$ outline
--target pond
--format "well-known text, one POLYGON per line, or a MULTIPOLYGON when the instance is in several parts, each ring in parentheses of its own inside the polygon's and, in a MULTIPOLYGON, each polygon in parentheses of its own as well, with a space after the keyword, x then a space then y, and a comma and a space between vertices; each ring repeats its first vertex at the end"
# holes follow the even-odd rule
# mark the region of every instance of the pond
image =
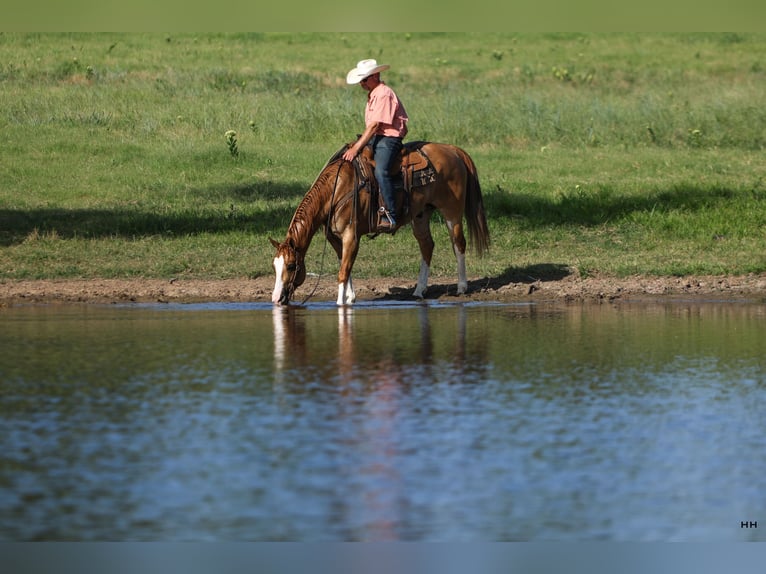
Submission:
POLYGON ((168 304, 25 306, 0 309, 0 540, 326 541, 532 541, 635 540, 766 541, 766 304, 659 301, 598 305, 367 302, 346 309, 320 303, 280 310, 264 304, 168 304))

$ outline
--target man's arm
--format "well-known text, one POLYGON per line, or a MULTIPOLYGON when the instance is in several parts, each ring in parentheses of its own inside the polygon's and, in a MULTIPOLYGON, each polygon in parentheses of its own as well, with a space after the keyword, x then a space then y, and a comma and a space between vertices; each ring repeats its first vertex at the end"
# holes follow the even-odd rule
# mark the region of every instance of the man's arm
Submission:
POLYGON ((380 122, 374 122, 366 126, 364 133, 359 138, 344 154, 343 157, 346 161, 352 161, 370 140, 378 128, 380 122))

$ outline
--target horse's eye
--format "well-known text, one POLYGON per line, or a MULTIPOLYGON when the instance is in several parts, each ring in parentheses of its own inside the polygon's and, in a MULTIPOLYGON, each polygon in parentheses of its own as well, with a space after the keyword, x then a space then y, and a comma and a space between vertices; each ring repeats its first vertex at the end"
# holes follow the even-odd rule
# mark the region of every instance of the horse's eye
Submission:
POLYGON ((286 267, 288 271, 292 272, 296 270, 296 263, 289 263, 286 267))

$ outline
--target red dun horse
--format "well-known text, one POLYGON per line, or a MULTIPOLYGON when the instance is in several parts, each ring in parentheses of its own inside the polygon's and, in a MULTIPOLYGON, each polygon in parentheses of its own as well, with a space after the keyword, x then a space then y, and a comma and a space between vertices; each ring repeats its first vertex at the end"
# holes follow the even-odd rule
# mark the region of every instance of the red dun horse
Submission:
MULTIPOLYGON (((351 163, 341 159, 342 149, 325 166, 295 211, 284 241, 280 243, 270 238, 276 250, 273 262, 276 278, 272 299, 274 304, 288 304, 306 276, 304 257, 316 232, 323 226, 326 237, 340 260, 337 305, 353 304, 356 297, 353 289, 351 273, 362 235, 375 234, 375 224, 367 214, 377 211, 377 205, 372 205, 369 179, 357 165, 358 159, 351 163)), ((430 219, 434 210, 439 211, 445 220, 456 258, 458 275, 457 294, 464 294, 467 289, 465 260, 466 242, 463 229, 464 216, 472 246, 480 257, 489 246, 489 235, 476 167, 469 155, 457 146, 435 143, 406 144, 404 152, 419 153, 415 147, 422 148, 422 156, 427 158, 432 168, 430 180, 412 184, 408 206, 403 216, 397 217, 397 228, 410 223, 419 245, 422 258, 417 283, 413 295, 422 299, 426 291, 434 245, 430 229, 430 219)))

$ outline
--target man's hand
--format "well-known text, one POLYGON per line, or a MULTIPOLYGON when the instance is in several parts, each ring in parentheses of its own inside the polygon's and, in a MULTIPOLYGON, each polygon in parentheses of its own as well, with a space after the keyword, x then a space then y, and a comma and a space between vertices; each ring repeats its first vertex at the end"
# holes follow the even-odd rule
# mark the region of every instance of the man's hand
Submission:
POLYGON ((343 157, 344 160, 351 162, 358 154, 358 150, 356 149, 356 145, 355 145, 346 150, 342 157, 343 157))
POLYGON ((350 162, 358 155, 363 148, 371 139, 378 128, 379 124, 378 122, 374 122, 367 125, 363 134, 359 138, 343 155, 343 159, 350 162))

